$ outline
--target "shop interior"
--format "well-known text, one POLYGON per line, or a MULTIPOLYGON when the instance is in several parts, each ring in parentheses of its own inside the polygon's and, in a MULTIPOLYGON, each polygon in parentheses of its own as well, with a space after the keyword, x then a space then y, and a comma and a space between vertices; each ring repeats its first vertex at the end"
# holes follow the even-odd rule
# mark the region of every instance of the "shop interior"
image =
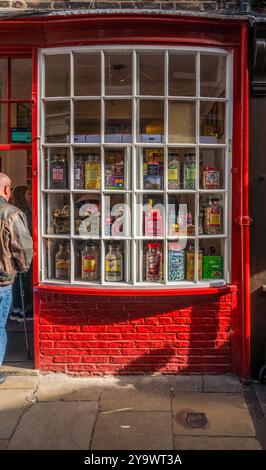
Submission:
MULTIPOLYGON (((31 199, 32 158, 31 145, 32 141, 31 128, 31 99, 32 65, 30 58, 4 57, 0 59, 0 171, 10 177, 12 184, 12 194, 10 202, 15 203, 14 194, 17 194, 17 200, 20 192, 14 193, 14 189, 20 190, 21 187, 27 188, 28 208, 27 222, 30 226, 32 204, 31 199)), ((4 360, 4 365, 21 366, 25 362, 29 368, 33 361, 33 313, 32 290, 32 272, 31 269, 20 285, 19 276, 16 282, 16 293, 13 291, 13 302, 6 328, 8 337, 6 353, 4 360), (26 283, 30 287, 27 292, 26 283), (23 321, 24 314, 27 321, 23 321)))

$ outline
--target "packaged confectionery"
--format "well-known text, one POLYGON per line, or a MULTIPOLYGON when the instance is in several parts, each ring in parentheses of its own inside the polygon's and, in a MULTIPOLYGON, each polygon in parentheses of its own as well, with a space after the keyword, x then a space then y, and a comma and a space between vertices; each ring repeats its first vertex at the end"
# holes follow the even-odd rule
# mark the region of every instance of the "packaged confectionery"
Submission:
POLYGON ((207 234, 221 234, 223 229, 222 216, 223 213, 219 198, 219 197, 214 196, 216 197, 210 197, 208 200, 208 204, 204 209, 204 233, 207 234))
POLYGON ((162 248, 160 243, 150 242, 152 243, 147 243, 146 253, 145 257, 146 271, 146 281, 153 282, 159 282, 163 280, 162 263, 163 258, 162 253, 162 248))
POLYGON ((114 247, 111 245, 109 245, 107 255, 106 253, 105 260, 105 280, 111 282, 118 282, 123 280, 123 257, 118 247, 114 247))
POLYGON ((202 188, 205 189, 219 189, 220 187, 220 172, 217 168, 213 166, 208 165, 204 167, 202 175, 202 188))
POLYGON ((169 243, 168 256, 168 280, 171 281, 180 281, 185 279, 185 250, 181 249, 179 244, 172 242, 174 243, 169 243))
MULTIPOLYGON (((195 265, 195 254, 194 247, 193 245, 189 245, 187 250, 186 253, 186 279, 190 281, 194 281, 195 265)), ((198 251, 198 280, 202 279, 202 251, 198 251)))

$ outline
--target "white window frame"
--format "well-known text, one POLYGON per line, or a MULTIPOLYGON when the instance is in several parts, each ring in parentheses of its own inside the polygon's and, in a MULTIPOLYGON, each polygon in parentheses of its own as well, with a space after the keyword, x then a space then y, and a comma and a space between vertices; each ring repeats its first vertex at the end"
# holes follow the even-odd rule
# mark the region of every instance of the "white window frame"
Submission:
MULTIPOLYGON (((49 285, 60 285, 78 287, 87 287, 134 288, 138 287, 147 288, 200 288, 225 285, 230 282, 231 254, 231 189, 232 133, 232 110, 233 52, 219 48, 193 47, 179 46, 175 47, 147 46, 103 46, 99 47, 81 46, 43 49, 39 50, 39 103, 38 136, 39 146, 38 150, 39 186, 38 202, 39 218, 39 279, 41 283, 49 285), (167 175, 168 148, 195 149, 196 161, 196 189, 192 191, 182 190, 167 190, 165 183, 163 192, 165 198, 167 193, 193 193, 195 197, 195 235, 187 238, 194 240, 195 254, 194 281, 168 281, 167 270, 168 261, 167 256, 168 241, 181 239, 182 236, 167 236, 167 217, 165 217, 165 237, 139 237, 136 233, 136 199, 138 194, 148 192, 136 188, 136 178, 131 178, 131 190, 120 190, 122 194, 130 193, 132 200, 132 229, 131 236, 121 238, 131 244, 131 282, 106 282, 104 278, 105 246, 104 221, 104 194, 111 191, 101 189, 97 192, 101 195, 101 211, 102 229, 99 237, 101 250, 101 283, 88 282, 74 279, 74 264, 75 260, 74 242, 81 237, 74 235, 73 224, 73 206, 74 194, 78 192, 73 186, 74 147, 101 147, 101 180, 103 184, 103 177, 104 148, 126 148, 131 150, 131 167, 132 175, 136 175, 136 159, 138 147, 153 148, 157 147, 164 148, 165 160, 164 174, 167 175), (109 99, 117 100, 132 99, 132 144, 110 143, 104 143, 105 118, 104 113, 105 87, 104 82, 105 78, 104 51, 109 52, 132 52, 132 95, 108 95, 109 99), (70 193, 71 219, 71 226, 70 235, 46 235, 45 230, 45 222, 44 205, 45 194, 59 192, 63 190, 45 189, 45 150, 56 147, 68 148, 70 153, 70 164, 71 188, 65 192, 70 193), (169 52, 183 52, 196 53, 196 97, 168 96, 168 64, 169 52), (144 52, 159 51, 165 53, 164 89, 166 93, 162 96, 146 96, 137 95, 137 55, 139 51, 144 52), (137 142, 137 102, 140 98, 164 100, 164 124, 165 142, 158 144, 137 142), (196 138, 195 143, 168 143, 168 101, 170 97, 177 101, 190 101, 196 104, 196 138), (74 72, 74 53, 97 53, 101 53, 101 73, 102 79, 100 96, 75 97, 73 80, 74 72), (73 109, 75 100, 96 100, 101 100, 101 144, 85 143, 74 143, 74 124, 73 109), (156 239, 163 239, 165 272, 164 281, 159 283, 143 282, 137 282, 137 242, 141 239, 156 239), (200 97, 200 53, 224 55, 226 59, 226 98, 200 97), (71 79, 70 96, 58 97, 45 97, 45 55, 56 55, 59 54, 70 54, 70 73, 71 79), (69 101, 71 113, 70 132, 70 143, 45 143, 45 132, 44 102, 69 101), (200 144, 200 101, 225 102, 225 143, 213 144, 200 144), (204 192, 220 194, 224 197, 224 224, 223 235, 198 235, 198 216, 199 198, 204 192), (71 261, 71 276, 69 281, 46 278, 45 239, 68 239, 70 243, 71 261), (199 188, 199 154, 201 149, 224 149, 224 189, 214 190, 203 190, 199 188), (211 280, 198 280, 198 260, 199 240, 208 239, 220 239, 223 244, 223 257, 224 275, 223 279, 211 280)), ((88 190, 79 190, 83 192, 92 192, 88 190)), ((152 190, 156 194, 161 191, 152 190)))

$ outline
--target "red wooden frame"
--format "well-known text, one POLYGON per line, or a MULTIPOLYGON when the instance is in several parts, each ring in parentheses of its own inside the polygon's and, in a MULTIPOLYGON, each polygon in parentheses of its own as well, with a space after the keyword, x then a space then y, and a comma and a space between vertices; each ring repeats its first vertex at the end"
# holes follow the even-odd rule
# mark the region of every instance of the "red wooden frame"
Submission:
MULTIPOLYGON (((225 294, 231 292, 232 298, 232 322, 233 328, 232 347, 233 369, 237 371, 242 362, 242 375, 246 380, 249 376, 250 358, 249 346, 250 338, 250 320, 249 261, 249 226, 244 223, 248 216, 248 76, 247 45, 248 25, 245 19, 241 20, 230 19, 226 20, 158 14, 131 14, 111 15, 84 15, 56 16, 7 20, 0 23, 0 54, 23 55, 32 54, 33 64, 32 99, 33 106, 32 115, 32 141, 33 163, 32 173, 33 203, 33 220, 38 221, 38 185, 37 181, 38 171, 37 155, 38 145, 38 111, 37 107, 38 89, 38 47, 50 47, 111 44, 147 44, 168 46, 185 45, 216 47, 233 50, 234 56, 233 138, 233 163, 232 186, 234 197, 232 209, 232 282, 230 286, 220 287, 184 289, 138 289, 134 288, 122 289, 99 288, 95 289, 58 286, 39 285, 38 276, 38 230, 37 223, 33 223, 34 255, 35 312, 38 316, 38 299, 41 292, 58 292, 79 295, 100 295, 123 296, 138 295, 153 296, 225 294)), ((38 322, 36 322, 35 348, 38 359, 38 322)))

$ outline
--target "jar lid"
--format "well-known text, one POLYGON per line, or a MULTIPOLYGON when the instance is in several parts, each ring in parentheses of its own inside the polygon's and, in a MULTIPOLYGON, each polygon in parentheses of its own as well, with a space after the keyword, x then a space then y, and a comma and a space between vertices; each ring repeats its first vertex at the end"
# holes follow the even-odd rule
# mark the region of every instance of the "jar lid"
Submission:
POLYGON ((161 244, 156 242, 149 242, 151 243, 147 243, 147 247, 156 248, 160 248, 161 246, 161 244))
POLYGON ((217 171, 217 168, 213 166, 207 165, 204 167, 204 171, 217 171))
POLYGON ((175 242, 171 242, 173 243, 169 243, 169 250, 176 251, 180 251, 183 249, 180 246, 180 244, 175 242))

